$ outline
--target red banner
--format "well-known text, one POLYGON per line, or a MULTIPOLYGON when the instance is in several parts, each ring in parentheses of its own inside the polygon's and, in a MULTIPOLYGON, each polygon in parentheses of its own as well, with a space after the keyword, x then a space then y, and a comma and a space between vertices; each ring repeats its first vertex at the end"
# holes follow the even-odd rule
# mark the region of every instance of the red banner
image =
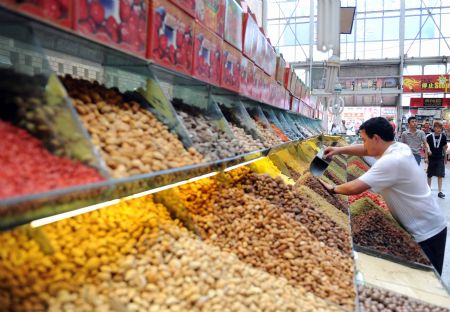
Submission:
POLYGON ((450 88, 449 79, 449 75, 421 75, 417 76, 403 76, 403 93, 420 93, 424 92, 428 93, 437 92, 449 92, 449 86, 450 88))
POLYGON ((450 98, 411 98, 410 101, 410 106, 415 107, 431 106, 432 107, 446 107, 450 106, 450 98))

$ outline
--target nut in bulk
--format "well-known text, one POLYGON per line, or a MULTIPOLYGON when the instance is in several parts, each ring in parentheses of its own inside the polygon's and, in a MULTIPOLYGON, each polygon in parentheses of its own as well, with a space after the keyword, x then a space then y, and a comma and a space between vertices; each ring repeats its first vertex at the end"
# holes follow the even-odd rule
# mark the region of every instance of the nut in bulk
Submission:
POLYGON ((140 174, 198 163, 202 161, 201 155, 192 150, 186 151, 177 137, 168 131, 167 127, 162 124, 148 111, 135 102, 124 103, 119 92, 114 89, 108 89, 101 85, 83 80, 74 79, 66 76, 62 80, 74 100, 73 102, 84 124, 92 136, 94 143, 98 145, 113 177, 122 177, 132 174, 140 174), (93 98, 98 100, 96 105, 91 102, 93 98))
POLYGON ((243 188, 245 192, 268 200, 273 204, 278 207, 308 228, 309 231, 320 241, 324 243, 329 247, 336 248, 346 255, 350 256, 351 248, 350 236, 334 221, 324 214, 317 208, 310 204, 310 200, 295 190, 293 186, 285 184, 283 180, 279 178, 274 179, 267 175, 258 175, 253 173, 249 173, 236 182, 238 187, 243 188))
MULTIPOLYGON (((147 254, 136 254, 134 261, 137 265, 136 270, 143 268, 144 272, 154 272, 158 274, 169 271, 170 262, 160 259, 155 255, 163 253, 170 258, 178 260, 181 266, 177 272, 177 278, 173 275, 154 283, 149 283, 145 288, 137 290, 131 283, 113 282, 107 285, 99 284, 95 285, 99 300, 99 306, 106 306, 109 310, 122 311, 159 311, 163 310, 180 311, 196 310, 201 311, 224 311, 236 306, 240 311, 255 310, 274 311, 274 306, 278 310, 288 311, 301 307, 305 311, 338 311, 336 308, 310 294, 302 287, 295 288, 289 285, 285 279, 272 276, 265 272, 252 268, 241 262, 233 255, 222 252, 217 248, 196 239, 186 232, 178 228, 160 228, 157 242, 150 247, 147 254), (199 270, 191 270, 189 266, 191 262, 196 262, 195 266, 199 270), (217 277, 214 283, 210 281, 212 275, 217 277), (114 294, 110 299, 108 294, 114 294), (178 258, 181 253, 183 258, 178 258)), ((83 286, 72 300, 63 303, 77 306, 77 299, 84 293, 87 286, 83 286)), ((54 309, 63 304, 57 300, 52 300, 50 308, 54 309)), ((127 272, 119 272, 123 276, 127 272)))
POLYGON ((390 291, 369 286, 358 286, 358 290, 361 307, 361 311, 375 311, 373 312, 382 311, 422 311, 445 312, 449 312, 450 310, 442 307, 419 301, 409 297, 390 291))
MULTIPOLYGON (((196 209, 201 214, 206 214, 212 221, 203 229, 206 241, 219 247, 223 250, 236 253, 240 260, 277 276, 285 277, 294 285, 301 285, 307 289, 324 298, 337 294, 334 302, 352 308, 354 299, 353 280, 353 269, 350 258, 337 250, 326 246, 320 242, 302 225, 287 215, 282 209, 272 205, 267 201, 254 196, 245 194, 243 190, 228 187, 214 190, 214 194, 209 195, 210 201, 207 205, 208 209, 196 209), (256 223, 255 216, 261 216, 256 223), (214 235, 214 240, 208 239, 214 235)), ((196 208, 189 208, 191 212, 196 208)))
POLYGON ((282 143, 282 140, 279 138, 267 128, 259 121, 256 121, 256 125, 259 131, 263 137, 265 141, 265 143, 264 141, 265 147, 271 147, 278 144, 282 143))
MULTIPOLYGON (((121 259, 128 260, 127 255, 131 253, 136 253, 136 245, 147 243, 159 226, 166 224, 178 224, 170 219, 170 215, 162 205, 154 204, 150 196, 128 202, 122 202, 118 205, 51 224, 40 229, 52 244, 54 254, 46 254, 41 251, 36 241, 29 238, 27 232, 22 229, 17 229, 1 234, 0 239, 3 243, 2 249, 9 252, 0 252, 0 282, 10 295, 11 298, 15 298, 14 308, 20 310, 29 305, 37 306, 41 305, 46 306, 50 297, 54 297, 62 290, 73 291, 78 290, 81 285, 88 284, 98 285, 104 282, 111 283, 115 281, 119 272, 127 272, 120 267, 121 259), (135 228, 149 229, 141 232, 144 239, 138 241, 128 230, 135 228), (97 252, 103 250, 102 256, 97 252), (159 220, 157 225, 153 220, 159 220)), ((138 289, 144 287, 145 280, 139 274, 130 282, 138 289)), ((0 306, 9 309, 7 299, 0 295, 0 306)))
POLYGON ((207 161, 223 159, 241 154, 241 149, 238 140, 229 138, 225 132, 217 128, 212 122, 202 115, 193 115, 181 110, 179 111, 179 115, 187 129, 194 146, 204 157, 207 161))
POLYGON ((243 152, 250 152, 259 150, 264 149, 264 144, 260 141, 255 139, 250 135, 246 133, 244 129, 230 123, 230 127, 234 135, 238 141, 240 145, 243 152))

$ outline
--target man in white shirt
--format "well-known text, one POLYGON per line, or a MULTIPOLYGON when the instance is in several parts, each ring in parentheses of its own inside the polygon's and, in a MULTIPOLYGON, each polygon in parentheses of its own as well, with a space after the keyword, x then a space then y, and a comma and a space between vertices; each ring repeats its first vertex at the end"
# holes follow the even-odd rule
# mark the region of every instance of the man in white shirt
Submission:
POLYGON ((407 144, 411 149, 414 156, 419 166, 420 165, 421 159, 420 150, 423 145, 426 154, 429 150, 429 148, 426 139, 426 135, 423 130, 417 129, 417 121, 416 117, 412 116, 408 118, 408 130, 404 131, 401 136, 400 142, 407 144))
POLYGON ((360 132, 364 144, 339 147, 328 147, 324 152, 324 156, 329 158, 335 155, 343 154, 361 156, 373 156, 378 159, 368 171, 358 179, 336 186, 331 185, 321 181, 324 186, 332 193, 348 195, 358 194, 370 189, 381 194, 387 203, 392 214, 414 238, 422 248, 438 272, 441 274, 445 248, 447 229, 447 223, 445 215, 431 194, 424 171, 418 166, 411 150, 407 145, 394 141, 394 134, 391 126, 385 118, 377 117, 368 120, 361 125, 360 132))

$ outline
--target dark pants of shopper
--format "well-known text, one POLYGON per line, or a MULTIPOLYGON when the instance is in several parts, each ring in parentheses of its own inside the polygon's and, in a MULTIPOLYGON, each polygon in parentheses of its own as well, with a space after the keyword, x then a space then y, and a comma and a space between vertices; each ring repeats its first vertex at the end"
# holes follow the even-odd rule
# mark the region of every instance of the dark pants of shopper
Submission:
POLYGON ((439 274, 440 276, 442 273, 443 264, 444 258, 446 241, 447 233, 447 228, 446 228, 436 235, 424 241, 419 243, 419 244, 439 274))
POLYGON ((414 154, 412 155, 416 158, 415 159, 419 166, 420 166, 421 160, 421 155, 419 154, 414 154))

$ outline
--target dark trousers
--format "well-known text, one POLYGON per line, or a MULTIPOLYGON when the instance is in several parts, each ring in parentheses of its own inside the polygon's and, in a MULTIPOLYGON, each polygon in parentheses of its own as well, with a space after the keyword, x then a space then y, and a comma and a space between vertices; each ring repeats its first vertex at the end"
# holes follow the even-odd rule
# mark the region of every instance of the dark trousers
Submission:
POLYGON ((419 243, 419 244, 435 268, 437 272, 441 275, 442 271, 444 257, 446 241, 447 233, 447 228, 446 228, 436 235, 424 241, 419 243))

